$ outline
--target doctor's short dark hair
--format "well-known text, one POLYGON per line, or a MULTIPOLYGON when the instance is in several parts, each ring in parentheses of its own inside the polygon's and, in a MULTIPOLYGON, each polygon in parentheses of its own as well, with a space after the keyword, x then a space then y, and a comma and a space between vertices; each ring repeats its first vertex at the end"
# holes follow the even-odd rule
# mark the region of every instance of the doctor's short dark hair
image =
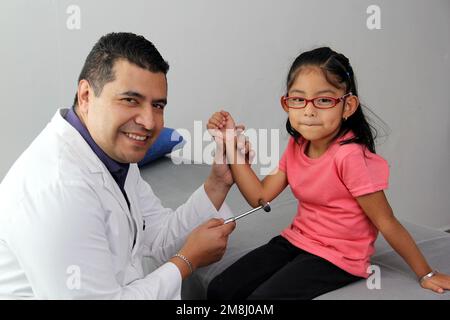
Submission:
MULTIPOLYGON (((103 36, 99 39, 90 52, 87 57, 78 79, 78 83, 83 79, 87 80, 93 88, 95 96, 99 96, 105 84, 115 80, 115 76, 113 68, 116 61, 120 59, 124 59, 142 68, 155 73, 163 72, 166 75, 170 67, 153 44, 142 36, 131 33, 119 32, 121 33, 110 33, 103 36)), ((74 106, 77 106, 77 95, 75 93, 74 106)))

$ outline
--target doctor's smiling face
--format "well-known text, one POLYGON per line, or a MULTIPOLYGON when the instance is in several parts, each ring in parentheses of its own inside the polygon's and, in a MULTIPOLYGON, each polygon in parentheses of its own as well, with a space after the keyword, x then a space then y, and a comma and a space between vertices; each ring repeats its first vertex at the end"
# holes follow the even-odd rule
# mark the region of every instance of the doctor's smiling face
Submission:
POLYGON ((156 139, 164 125, 163 113, 167 100, 167 83, 165 74, 161 72, 153 72, 138 66, 124 59, 120 59, 114 62, 113 71, 113 80, 105 83, 100 93, 97 97, 94 89, 87 80, 80 80, 78 90, 78 106, 77 113, 95 141, 104 152, 113 159, 121 163, 136 163, 142 159, 151 145, 156 139))

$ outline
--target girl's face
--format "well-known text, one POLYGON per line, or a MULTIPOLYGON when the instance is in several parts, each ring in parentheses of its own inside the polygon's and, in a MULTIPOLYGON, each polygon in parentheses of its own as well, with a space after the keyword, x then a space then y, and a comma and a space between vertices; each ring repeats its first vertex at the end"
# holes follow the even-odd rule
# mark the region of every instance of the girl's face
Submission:
MULTIPOLYGON (((323 142, 327 144, 335 137, 339 130, 344 117, 349 117, 356 109, 358 105, 357 97, 353 96, 348 96, 345 101, 341 101, 335 106, 328 109, 318 109, 310 102, 302 109, 284 108, 288 114, 290 123, 293 128, 302 135, 302 137, 314 143, 321 143, 323 142)), ((312 66, 310 67, 304 67, 300 70, 288 92, 288 96, 294 96, 312 99, 321 96, 340 98, 346 93, 344 88, 339 89, 330 84, 327 80, 322 70, 317 67, 312 66)))

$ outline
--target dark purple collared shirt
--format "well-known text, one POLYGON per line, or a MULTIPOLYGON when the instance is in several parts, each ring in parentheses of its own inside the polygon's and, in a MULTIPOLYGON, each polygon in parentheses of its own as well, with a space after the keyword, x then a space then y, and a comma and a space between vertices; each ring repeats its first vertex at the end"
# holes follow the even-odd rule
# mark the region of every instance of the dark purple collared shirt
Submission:
POLYGON ((104 164, 118 185, 124 196, 127 202, 128 206, 130 206, 127 196, 124 189, 125 181, 128 173, 129 167, 129 163, 120 163, 114 160, 107 155, 96 143, 91 136, 89 132, 77 115, 72 107, 67 114, 65 119, 78 131, 98 157, 104 164))

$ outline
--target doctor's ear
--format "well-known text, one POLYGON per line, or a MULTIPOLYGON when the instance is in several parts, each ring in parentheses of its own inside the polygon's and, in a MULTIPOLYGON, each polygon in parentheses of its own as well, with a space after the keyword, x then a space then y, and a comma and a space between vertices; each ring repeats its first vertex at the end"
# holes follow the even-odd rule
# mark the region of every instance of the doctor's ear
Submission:
POLYGON ((90 95, 93 94, 93 89, 87 80, 83 79, 79 82, 78 86, 77 97, 78 106, 78 110, 83 113, 87 113, 88 111, 89 103, 90 99, 90 95))

